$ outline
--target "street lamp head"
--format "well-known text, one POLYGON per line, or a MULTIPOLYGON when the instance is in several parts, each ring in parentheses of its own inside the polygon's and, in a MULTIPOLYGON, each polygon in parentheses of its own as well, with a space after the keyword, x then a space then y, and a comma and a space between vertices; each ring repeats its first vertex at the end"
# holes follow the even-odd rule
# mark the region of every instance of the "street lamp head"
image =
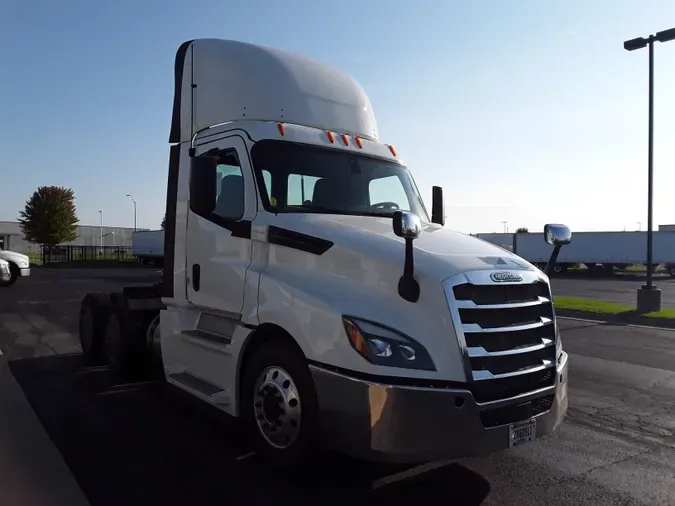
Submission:
POLYGON ((647 46, 648 40, 642 37, 630 40, 624 42, 624 49, 628 51, 632 51, 643 48, 647 46))
POLYGON ((673 40, 675 40, 675 27, 670 29, 659 32, 655 34, 655 39, 659 41, 660 42, 667 42, 673 40))

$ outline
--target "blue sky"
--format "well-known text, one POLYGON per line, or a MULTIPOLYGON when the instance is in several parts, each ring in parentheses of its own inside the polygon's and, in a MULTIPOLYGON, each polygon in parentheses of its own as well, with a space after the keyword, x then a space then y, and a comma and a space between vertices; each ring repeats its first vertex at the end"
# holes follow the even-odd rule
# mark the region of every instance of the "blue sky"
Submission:
MULTIPOLYGON (((14 220, 37 185, 60 185, 74 188, 80 224, 98 224, 100 208, 106 225, 133 226, 133 205, 125 195, 132 192, 138 203, 138 226, 156 229, 163 217, 175 51, 183 40, 201 37, 228 38, 281 47, 340 67, 356 77, 369 93, 378 119, 381 141, 393 144, 410 167, 428 203, 433 183, 446 189, 447 226, 467 232, 501 231, 502 221, 540 231, 546 221, 563 222, 578 230, 646 228, 647 51, 625 52, 621 42, 675 26, 675 2, 668 0, 469 1, 443 0, 340 2, 249 0, 245 2, 199 1, 109 2, 0 0, 0 41, 4 50, 0 85, 1 149, 0 220, 14 220)), ((655 172, 655 224, 675 222, 675 41, 656 45, 655 172)))

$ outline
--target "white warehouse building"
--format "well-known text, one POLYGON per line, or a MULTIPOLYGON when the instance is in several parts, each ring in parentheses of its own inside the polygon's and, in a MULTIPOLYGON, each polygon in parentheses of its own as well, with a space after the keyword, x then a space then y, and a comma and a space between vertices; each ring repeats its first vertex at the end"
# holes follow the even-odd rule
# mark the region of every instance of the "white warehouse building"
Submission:
MULTIPOLYGON (((100 246, 102 241, 104 246, 131 247, 131 240, 134 229, 130 227, 89 226, 85 225, 77 226, 77 237, 74 241, 65 244, 80 246, 100 246)), ((41 251, 41 246, 37 244, 31 244, 25 240, 22 233, 18 222, 0 221, 0 249, 10 250, 26 254, 31 253, 36 253, 41 251)), ((136 229, 139 231, 148 229, 136 229)))

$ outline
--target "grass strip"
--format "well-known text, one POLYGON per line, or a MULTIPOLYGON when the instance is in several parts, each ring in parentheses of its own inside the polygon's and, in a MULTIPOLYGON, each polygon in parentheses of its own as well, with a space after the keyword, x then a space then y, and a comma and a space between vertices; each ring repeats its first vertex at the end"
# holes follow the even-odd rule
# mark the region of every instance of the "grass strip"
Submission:
POLYGON ((665 308, 658 312, 642 313, 638 313, 634 306, 632 306, 610 302, 584 298, 561 296, 554 296, 554 301, 556 310, 571 311, 576 311, 601 315, 609 315, 636 318, 675 319, 675 308, 665 308))

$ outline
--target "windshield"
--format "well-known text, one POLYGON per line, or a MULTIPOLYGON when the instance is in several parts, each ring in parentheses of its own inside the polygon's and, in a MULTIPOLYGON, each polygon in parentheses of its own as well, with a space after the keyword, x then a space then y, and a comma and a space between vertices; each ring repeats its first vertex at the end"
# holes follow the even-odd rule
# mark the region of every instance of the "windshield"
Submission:
POLYGON ((424 222, 429 220, 421 198, 408 169, 404 166, 390 161, 337 150, 281 141, 265 140, 256 143, 252 150, 252 161, 260 186, 264 189, 262 197, 266 208, 273 212, 307 213, 312 212, 318 213, 375 216, 390 216, 398 210, 415 212, 424 222))

